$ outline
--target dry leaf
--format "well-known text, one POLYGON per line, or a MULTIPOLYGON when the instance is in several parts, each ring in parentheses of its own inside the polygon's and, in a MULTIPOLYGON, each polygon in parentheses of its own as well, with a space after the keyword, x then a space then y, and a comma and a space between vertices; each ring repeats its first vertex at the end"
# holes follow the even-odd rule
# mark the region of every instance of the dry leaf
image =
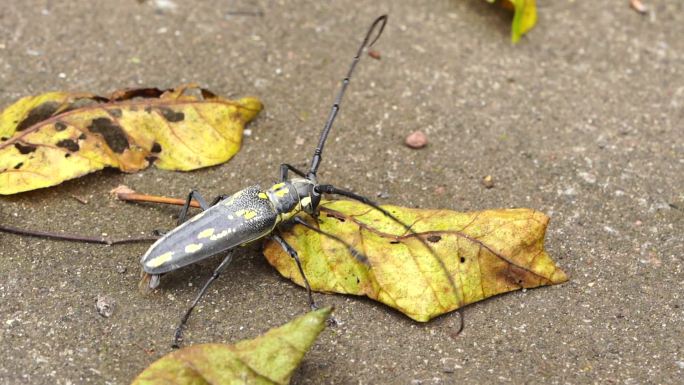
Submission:
POLYGON ((247 98, 233 101, 221 98, 201 88, 202 98, 185 94, 188 89, 198 89, 193 84, 166 91, 155 89, 133 89, 114 92, 108 99, 90 94, 72 94, 56 92, 23 98, 0 113, 0 194, 11 194, 55 185, 67 180, 107 167, 116 167, 126 172, 134 172, 146 168, 151 162, 162 169, 179 170, 191 170, 218 164, 227 161, 239 150, 244 125, 255 117, 262 107, 259 99, 247 98))
POLYGON ((204 344, 191 346, 168 354, 152 364, 133 381, 132 385, 144 385, 239 384, 287 384, 303 357, 325 326, 326 321, 331 312, 331 308, 324 308, 306 314, 253 340, 245 340, 234 345, 216 344, 204 344))
MULTIPOLYGON (((423 322, 468 304, 508 291, 566 282, 567 278, 543 249, 543 241, 548 219, 544 214, 531 209, 508 209, 463 213, 446 210, 426 210, 387 206, 382 206, 404 222, 410 224, 415 233, 407 233, 403 227, 377 211, 357 202, 341 200, 322 202, 317 224, 311 217, 303 216, 310 223, 324 231, 338 236, 365 255, 367 262, 352 256, 348 247, 333 239, 299 226, 294 227, 283 236, 298 252, 311 287, 317 291, 364 295, 397 309, 415 320, 423 322)), ((265 245, 264 253, 268 261, 284 276, 303 286, 302 278, 292 259, 272 240, 265 245)))

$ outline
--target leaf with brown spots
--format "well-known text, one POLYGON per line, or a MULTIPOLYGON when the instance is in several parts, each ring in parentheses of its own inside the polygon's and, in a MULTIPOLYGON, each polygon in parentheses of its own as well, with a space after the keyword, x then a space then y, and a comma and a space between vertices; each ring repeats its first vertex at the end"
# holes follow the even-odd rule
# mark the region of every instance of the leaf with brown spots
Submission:
POLYGON ((325 327, 325 323, 331 312, 331 307, 310 312, 278 328, 270 330, 265 334, 252 340, 242 341, 234 345, 216 344, 203 344, 191 346, 168 354, 152 364, 133 381, 131 385, 145 385, 240 384, 284 385, 289 383, 290 378, 305 354, 314 342, 318 335, 325 327))
POLYGON ((125 172, 135 172, 145 168, 151 163, 162 169, 187 171, 222 163, 230 159, 240 148, 244 125, 253 119, 263 107, 257 98, 243 98, 236 101, 220 98, 208 90, 200 89, 201 96, 190 95, 187 91, 199 88, 193 84, 166 91, 153 88, 120 90, 105 98, 90 94, 75 94, 56 92, 23 98, 0 113, 0 194, 11 194, 55 185, 67 180, 107 167, 116 167, 125 172))
MULTIPOLYGON (((319 215, 316 221, 309 216, 301 215, 309 223, 343 240, 346 244, 301 226, 295 226, 283 235, 299 254, 304 270, 313 290, 367 296, 395 308, 415 320, 423 322, 471 303, 508 291, 561 283, 567 280, 566 274, 556 266, 542 246, 549 217, 537 211, 529 209, 506 209, 464 213, 447 210, 429 210, 387 206, 382 206, 405 224, 409 224, 413 232, 368 206, 356 202, 342 200, 322 202, 319 215), (355 257, 350 250, 349 245, 363 255, 355 257)), ((292 258, 273 240, 265 245, 264 253, 269 262, 285 277, 303 286, 302 278, 292 258)))

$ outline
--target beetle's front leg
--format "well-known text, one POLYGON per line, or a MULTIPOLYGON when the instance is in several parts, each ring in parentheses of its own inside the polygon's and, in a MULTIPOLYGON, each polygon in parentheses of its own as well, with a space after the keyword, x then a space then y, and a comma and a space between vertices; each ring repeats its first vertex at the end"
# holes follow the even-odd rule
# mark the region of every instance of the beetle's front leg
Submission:
POLYGON ((304 178, 306 177, 304 173, 295 167, 289 164, 281 164, 280 167, 280 182, 284 182, 284 181, 288 180, 288 172, 291 171, 298 175, 299 176, 304 178))

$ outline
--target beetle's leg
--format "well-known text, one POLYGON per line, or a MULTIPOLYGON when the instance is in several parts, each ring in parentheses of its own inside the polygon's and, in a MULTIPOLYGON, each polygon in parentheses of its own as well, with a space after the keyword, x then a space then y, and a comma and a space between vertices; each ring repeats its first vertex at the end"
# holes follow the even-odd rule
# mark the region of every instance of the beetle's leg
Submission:
POLYGON ((308 297, 309 305, 313 311, 319 308, 315 303, 313 297, 311 288, 307 278, 302 267, 300 259, 297 253, 283 238, 273 232, 270 236, 273 239, 294 259, 302 277, 306 287, 308 297))
POLYGON ((184 223, 187 218, 187 214, 191 203, 193 199, 197 201, 203 211, 206 210, 211 206, 207 204, 205 199, 201 196, 199 192, 195 190, 191 190, 178 216, 178 220, 177 225, 184 223))
POLYGON ((301 177, 305 177, 305 173, 299 170, 295 167, 289 164, 281 164, 280 167, 280 181, 283 182, 287 180, 288 180, 288 171, 291 171, 301 177))
POLYGON ((211 276, 204 285, 191 305, 184 314, 178 326, 175 331, 174 338, 172 345, 173 348, 178 348, 183 339, 182 334, 188 320, 192 312, 209 287, 219 276, 226 268, 232 260, 233 250, 229 250, 227 255, 215 270, 211 276))
POLYGON ((195 190, 191 190, 179 214, 178 219, 178 225, 184 223, 187 218, 187 214, 191 203, 194 198, 197 201, 203 211, 215 205, 229 196, 225 195, 220 195, 215 198, 210 204, 207 204, 206 200, 201 196, 199 192, 195 190))
POLYGON ((318 233, 329 237, 345 245, 354 258, 355 258, 360 262, 367 265, 369 264, 368 258, 362 253, 355 248, 339 237, 333 234, 325 232, 314 226, 308 223, 299 217, 295 216, 292 220, 297 224, 302 225, 313 231, 318 233))
POLYGON ((221 201, 229 197, 229 195, 223 195, 223 194, 218 196, 211 202, 210 206, 214 206, 215 205, 221 201))

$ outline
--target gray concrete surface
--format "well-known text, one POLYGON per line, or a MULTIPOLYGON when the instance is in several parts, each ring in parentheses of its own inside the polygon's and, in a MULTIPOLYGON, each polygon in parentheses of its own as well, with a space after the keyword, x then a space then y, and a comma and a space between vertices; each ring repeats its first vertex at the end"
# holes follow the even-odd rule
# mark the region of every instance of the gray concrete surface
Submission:
MULTIPOLYGON (((250 184, 275 182, 279 162, 307 163, 340 78, 370 21, 384 11, 390 14, 389 26, 377 46, 382 60, 364 59, 350 88, 322 165, 320 179, 352 188, 366 195, 390 194, 382 203, 471 210, 500 207, 533 207, 552 216, 546 240, 549 252, 572 278, 568 284, 499 296, 466 308, 466 329, 458 339, 448 337, 458 319, 455 313, 421 325, 384 306, 365 299, 335 295, 317 295, 319 303, 335 305, 341 325, 323 333, 292 381, 296 384, 538 384, 672 384, 684 381, 683 225, 684 207, 684 3, 680 1, 645 1, 653 13, 642 17, 622 1, 539 1, 539 25, 516 47, 509 42, 509 15, 480 1, 362 1, 329 3, 313 1, 233 1, 175 2, 177 9, 161 10, 151 1, 4 1, 0 11, 0 105, 5 106, 22 96, 52 90, 86 90, 101 93, 128 86, 172 86, 193 80, 225 96, 261 96, 266 107, 236 158, 227 164, 191 173, 164 172, 153 168, 132 176, 107 170, 51 188, 0 199, 1 222, 38 229, 120 237, 172 226, 175 208, 116 203, 107 192, 121 183, 147 193, 183 196, 194 186, 208 196, 232 192, 250 184), (429 147, 416 151, 402 146, 403 137, 417 128, 429 134, 429 147), (496 187, 486 190, 479 182, 484 175, 492 175, 496 187), (262 16, 233 14, 242 11, 262 11, 262 16), (87 198, 88 204, 79 203, 72 195, 87 198)), ((218 260, 214 259, 166 276, 158 294, 144 298, 136 289, 143 244, 108 247, 0 235, 0 384, 125 384, 154 359, 169 351, 169 341, 179 316, 218 260), (98 294, 115 300, 113 316, 104 319, 94 310, 98 294)), ((254 336, 307 310, 304 290, 281 278, 265 261, 257 248, 243 250, 189 324, 187 342, 232 342, 254 336)))

